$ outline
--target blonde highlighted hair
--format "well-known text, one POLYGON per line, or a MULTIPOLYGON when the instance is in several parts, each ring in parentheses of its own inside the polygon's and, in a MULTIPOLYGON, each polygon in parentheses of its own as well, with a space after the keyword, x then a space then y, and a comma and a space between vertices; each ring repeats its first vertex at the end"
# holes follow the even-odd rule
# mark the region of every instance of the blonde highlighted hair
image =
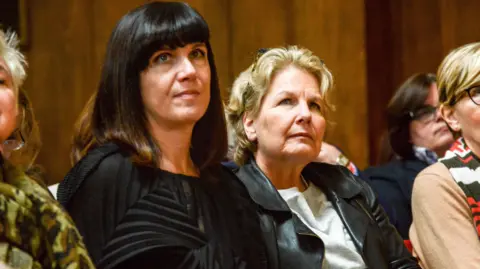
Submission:
POLYGON ((455 49, 446 56, 438 68, 437 76, 437 80, 439 92, 439 99, 441 105, 448 106, 453 106, 465 93, 465 89, 473 86, 480 85, 480 42, 465 45, 455 49))
POLYGON ((15 94, 18 95, 19 88, 22 86, 24 81, 26 77, 26 71, 25 69, 27 65, 25 58, 18 48, 19 41, 16 34, 10 31, 6 33, 0 30, 0 56, 5 62, 10 72, 12 77, 15 94))
POLYGON ((239 75, 233 84, 226 109, 228 121, 235 134, 235 144, 233 158, 237 164, 243 165, 257 149, 256 144, 248 140, 244 130, 243 121, 243 117, 247 113, 251 116, 256 117, 260 110, 262 102, 269 89, 271 83, 276 74, 289 66, 294 66, 306 71, 314 76, 318 81, 321 95, 323 99, 322 112, 326 119, 328 114, 333 108, 328 101, 328 94, 332 89, 334 84, 332 75, 321 59, 314 55, 310 50, 294 46, 290 46, 285 48, 277 48, 260 51, 264 54, 258 54, 256 59, 253 64, 239 75))

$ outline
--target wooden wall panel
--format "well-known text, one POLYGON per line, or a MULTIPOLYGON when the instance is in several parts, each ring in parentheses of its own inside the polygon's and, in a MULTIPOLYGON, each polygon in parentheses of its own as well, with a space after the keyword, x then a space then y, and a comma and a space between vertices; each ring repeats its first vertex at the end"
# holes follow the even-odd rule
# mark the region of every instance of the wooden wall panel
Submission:
MULTIPOLYGON (((146 0, 131 0, 127 1, 105 0, 97 1, 92 1, 91 8, 93 15, 92 29, 93 28, 92 36, 94 52, 94 61, 95 65, 92 71, 93 78, 97 84, 99 79, 102 65, 104 61, 105 52, 108 41, 113 30, 120 18, 129 11, 147 2, 146 0)), ((97 87, 89 89, 89 94, 84 94, 87 99, 83 100, 86 102, 91 94, 97 87)))
POLYGON ((231 35, 230 44, 230 63, 233 76, 236 77, 252 63, 258 49, 263 48, 282 46, 286 45, 288 41, 288 24, 291 22, 288 20, 289 0, 243 0, 241 1, 230 1, 230 19, 228 22, 230 26, 229 30, 231 35))
POLYGON ((442 46, 441 19, 440 6, 438 1, 414 1, 410 0, 401 2, 402 5, 395 14, 395 16, 401 16, 400 21, 401 33, 394 35, 395 39, 394 43, 400 45, 401 55, 396 55, 397 61, 401 64, 401 68, 400 72, 395 72, 398 76, 394 81, 396 85, 400 85, 408 77, 415 73, 435 72, 438 65, 443 56, 442 46))
POLYGON ((439 0, 441 17, 440 23, 442 31, 442 47, 444 56, 452 49, 468 43, 480 41, 480 24, 478 24, 478 11, 480 8, 480 2, 475 0, 466 0, 459 3, 447 0, 439 0))
POLYGON ((326 66, 333 72, 336 86, 332 93, 331 101, 336 107, 336 111, 332 115, 332 120, 335 124, 328 129, 326 140, 338 146, 358 165, 362 168, 366 166, 369 154, 368 149, 368 127, 366 102, 367 98, 366 78, 364 12, 364 0, 353 0, 348 2, 332 0, 314 1, 308 0, 292 1, 293 9, 293 43, 308 48, 325 61, 326 66))
POLYGON ((30 45, 26 55, 29 62, 28 76, 25 87, 31 97, 40 127, 43 140, 43 149, 40 154, 38 160, 47 169, 49 182, 58 181, 64 176, 69 166, 69 147, 73 122, 83 106, 84 101, 82 97, 85 90, 90 89, 95 85, 95 81, 91 79, 93 63, 93 52, 91 35, 92 29, 92 14, 90 10, 91 1, 79 0, 60 1, 50 0, 30 1, 30 36, 30 45))
MULTIPOLYGON (((337 111, 332 118, 338 124, 329 134, 329 141, 339 146, 361 166, 365 165, 368 154, 366 127, 366 106, 364 28, 363 0, 356 0, 348 5, 332 0, 305 0, 301 1, 273 0, 256 1, 252 0, 235 1, 231 0, 192 0, 186 1, 202 13, 210 26, 212 35, 211 39, 222 89, 228 89, 237 75, 251 63, 258 48, 273 47, 297 43, 311 49, 323 58, 336 77, 337 87, 332 100, 337 103, 337 111)), ((74 0, 56 1, 52 0, 38 1, 30 0, 31 44, 27 52, 30 64, 29 77, 25 86, 30 93, 41 128, 44 146, 38 160, 46 168, 49 181, 54 182, 61 180, 70 166, 68 158, 73 125, 88 98, 97 86, 106 46, 110 34, 117 21, 129 10, 151 0, 74 0)))
POLYGON ((381 0, 367 0, 365 6, 366 45, 367 57, 367 80, 368 98, 367 105, 369 128, 368 132, 370 153, 369 162, 375 164, 380 146, 380 139, 383 131, 386 127, 385 109, 388 101, 393 91, 394 69, 395 62, 394 58, 393 23, 392 12, 389 1, 381 0))
POLYGON ((369 137, 371 149, 371 156, 370 161, 374 164, 378 151, 378 143, 381 135, 386 126, 385 108, 394 91, 399 87, 404 80, 415 73, 422 72, 429 72, 436 73, 439 64, 449 51, 461 45, 480 40, 480 25, 476 23, 477 13, 480 7, 480 2, 475 0, 460 1, 440 0, 407 0, 403 1, 387 0, 365 0, 366 8, 367 72, 369 95, 368 93, 369 121, 369 137))

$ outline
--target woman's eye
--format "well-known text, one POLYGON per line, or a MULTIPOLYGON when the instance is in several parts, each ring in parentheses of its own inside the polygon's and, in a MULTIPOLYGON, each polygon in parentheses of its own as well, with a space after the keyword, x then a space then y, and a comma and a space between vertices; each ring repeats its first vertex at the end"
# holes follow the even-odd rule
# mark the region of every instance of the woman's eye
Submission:
POLYGON ((6 84, 6 80, 2 79, 0 79, 0 85, 5 85, 6 84))
POLYGON ((206 52, 201 49, 196 49, 192 51, 190 55, 191 55, 191 58, 195 59, 200 58, 204 58, 206 54, 206 52))
POLYGON ((287 98, 282 100, 279 102, 279 105, 291 105, 293 103, 292 99, 287 98))
POLYGON ((476 96, 480 95, 480 86, 478 87, 472 88, 471 93, 472 96, 476 96))
POLYGON ((158 63, 163 63, 167 62, 171 59, 172 55, 169 53, 162 53, 158 54, 155 58, 153 62, 158 63))
POLYGON ((317 103, 316 102, 312 102, 311 104, 310 102, 310 107, 313 109, 315 109, 319 111, 321 110, 321 106, 317 103))

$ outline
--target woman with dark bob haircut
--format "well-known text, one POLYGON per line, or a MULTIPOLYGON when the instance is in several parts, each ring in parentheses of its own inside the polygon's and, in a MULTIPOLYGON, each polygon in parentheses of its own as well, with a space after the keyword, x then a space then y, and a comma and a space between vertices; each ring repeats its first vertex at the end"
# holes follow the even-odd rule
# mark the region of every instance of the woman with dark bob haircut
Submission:
POLYGON ((80 117, 74 137, 72 156, 75 165, 60 185, 57 195, 59 200, 69 212, 77 225, 95 264, 99 268, 265 268, 265 252, 260 236, 261 232, 254 205, 245 188, 230 171, 219 165, 227 150, 226 127, 213 55, 209 40, 209 29, 204 19, 187 4, 178 2, 152 2, 131 11, 119 21, 110 38, 98 89, 80 117))

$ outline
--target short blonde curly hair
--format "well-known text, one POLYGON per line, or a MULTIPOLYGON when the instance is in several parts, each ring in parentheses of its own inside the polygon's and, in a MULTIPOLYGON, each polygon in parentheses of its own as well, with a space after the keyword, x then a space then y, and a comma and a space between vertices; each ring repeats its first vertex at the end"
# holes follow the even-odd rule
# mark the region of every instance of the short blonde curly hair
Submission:
POLYGON ((14 32, 8 32, 6 33, 0 30, 0 56, 5 62, 8 67, 12 77, 14 89, 16 96, 18 96, 18 92, 24 81, 26 77, 26 72, 25 68, 27 64, 24 56, 18 48, 19 40, 14 32))
POLYGON ((480 85, 480 41, 462 46, 451 51, 443 60, 438 69, 437 76, 437 80, 439 92, 439 99, 441 105, 448 106, 453 106, 465 94, 465 90, 473 86, 480 85))
POLYGON ((246 112, 255 117, 258 115, 263 100, 268 91, 271 82, 276 74, 287 67, 292 65, 306 71, 315 76, 318 81, 320 88, 320 92, 323 98, 322 113, 326 119, 329 111, 334 110, 327 98, 334 84, 332 75, 321 59, 314 55, 310 50, 294 46, 290 46, 285 48, 275 48, 262 51, 264 54, 259 54, 253 64, 239 75, 233 84, 226 110, 228 122, 235 133, 235 145, 233 157, 235 162, 240 165, 243 165, 257 149, 256 144, 248 140, 244 130, 243 119, 246 112))

